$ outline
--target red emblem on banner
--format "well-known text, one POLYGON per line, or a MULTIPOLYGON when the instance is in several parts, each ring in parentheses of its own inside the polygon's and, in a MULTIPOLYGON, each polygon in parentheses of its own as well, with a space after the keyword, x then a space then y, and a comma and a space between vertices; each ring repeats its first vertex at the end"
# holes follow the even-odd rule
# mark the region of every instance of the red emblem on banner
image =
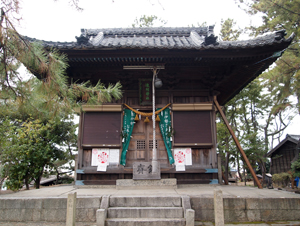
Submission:
POLYGON ((106 163, 108 159, 108 154, 105 152, 100 152, 102 153, 98 154, 98 162, 102 163, 106 163))
POLYGON ((178 151, 175 155, 175 160, 179 163, 184 163, 185 158, 185 154, 181 151, 178 151))

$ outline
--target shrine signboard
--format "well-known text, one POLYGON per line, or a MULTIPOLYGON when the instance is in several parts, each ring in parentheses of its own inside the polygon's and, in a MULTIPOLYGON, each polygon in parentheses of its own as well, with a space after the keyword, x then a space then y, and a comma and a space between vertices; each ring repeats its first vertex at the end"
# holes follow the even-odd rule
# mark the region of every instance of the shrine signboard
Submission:
POLYGON ((161 179, 160 174, 160 165, 158 165, 158 172, 155 174, 153 174, 152 169, 152 162, 134 162, 133 167, 133 179, 135 180, 139 180, 139 179, 143 180, 148 179, 161 179))
POLYGON ((150 79, 140 79, 139 82, 139 97, 140 105, 152 105, 152 80, 150 79))

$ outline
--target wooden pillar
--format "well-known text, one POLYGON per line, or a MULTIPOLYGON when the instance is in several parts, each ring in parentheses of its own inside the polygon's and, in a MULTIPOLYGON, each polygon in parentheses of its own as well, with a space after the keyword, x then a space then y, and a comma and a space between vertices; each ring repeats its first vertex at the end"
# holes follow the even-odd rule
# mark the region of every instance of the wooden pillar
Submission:
POLYGON ((216 96, 214 96, 214 102, 224 122, 233 138, 235 142, 237 147, 242 155, 249 169, 254 180, 258 186, 258 188, 262 189, 262 187, 251 165, 239 142, 232 129, 227 119, 218 102, 216 96))

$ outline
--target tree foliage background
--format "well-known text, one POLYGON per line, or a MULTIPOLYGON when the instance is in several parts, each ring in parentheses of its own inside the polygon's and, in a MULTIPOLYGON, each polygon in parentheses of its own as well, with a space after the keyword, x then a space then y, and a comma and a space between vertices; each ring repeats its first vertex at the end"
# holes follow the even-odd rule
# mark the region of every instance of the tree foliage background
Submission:
MULTIPOLYGON (((21 2, 17 0, 1 0, 0 31, 0 129, 1 133, 0 146, 1 177, 6 178, 8 187, 17 190, 25 183, 28 189, 28 183, 33 179, 38 189, 41 177, 46 169, 57 168, 56 162, 62 163, 72 159, 73 153, 70 148, 76 143, 75 124, 70 118, 76 107, 81 107, 82 104, 100 104, 121 98, 122 94, 120 83, 105 86, 99 81, 94 87, 88 82, 80 84, 68 82, 66 71, 68 66, 67 57, 54 49, 44 49, 41 43, 31 43, 15 29, 15 25, 20 22, 19 12, 21 2), (25 67, 30 76, 25 76, 24 70, 18 70, 21 66, 25 67)), ((76 9, 80 10, 77 0, 71 0, 70 3, 74 5, 76 9)))
MULTIPOLYGON (((250 84, 228 103, 224 107, 225 111, 230 122, 234 128, 250 161, 252 160, 253 166, 258 168, 263 175, 267 171, 266 162, 266 153, 273 148, 274 139, 280 141, 281 136, 293 118, 299 111, 299 86, 300 82, 299 71, 299 39, 300 1, 276 0, 245 1, 239 0, 240 6, 248 13, 253 15, 258 14, 262 16, 263 22, 261 26, 247 28, 252 31, 252 35, 258 35, 277 30, 285 29, 288 36, 294 33, 295 35, 293 42, 271 68, 250 84)), ((226 153, 226 160, 222 160, 225 167, 225 172, 229 161, 238 164, 240 158, 232 141, 222 124, 218 124, 219 149, 225 158, 226 153)), ((232 32, 238 34, 237 31, 224 27, 224 22, 220 37, 232 32)), ((296 169, 298 160, 292 167, 296 169)))
POLYGON ((244 9, 249 15, 258 15, 262 16, 262 25, 258 27, 249 27, 253 35, 257 35, 272 31, 284 29, 288 36, 294 33, 294 38, 292 44, 286 49, 284 53, 275 63, 275 65, 261 76, 261 82, 264 88, 272 98, 264 101, 269 112, 264 129, 265 139, 265 149, 267 146, 267 142, 266 137, 270 137, 272 142, 275 138, 279 138, 283 131, 296 113, 292 110, 297 110, 299 115, 300 109, 300 48, 299 44, 300 34, 300 29, 299 25, 300 21, 300 0, 261 0, 257 1, 251 0, 239 0, 240 7, 244 9), (267 128, 273 126, 273 131, 267 131, 267 128))
MULTIPOLYGON (((235 132, 252 166, 263 175, 269 171, 269 164, 265 154, 273 147, 274 140, 279 139, 293 118, 297 113, 297 104, 294 104, 291 97, 296 95, 291 87, 280 83, 283 80, 287 79, 285 74, 278 72, 287 68, 280 69, 280 63, 285 56, 290 54, 287 52, 276 62, 277 66, 265 72, 246 87, 223 107, 228 120, 235 132), (281 78, 281 81, 273 81, 281 78), (274 76, 275 71, 277 73, 275 77, 274 76)), ((235 144, 225 126, 222 122, 217 123, 218 139, 218 148, 223 160, 222 165, 224 166, 225 176, 228 177, 229 169, 229 164, 236 167, 240 173, 240 160, 243 160, 238 152, 235 144)), ((222 24, 220 34, 220 39, 224 41, 232 41, 237 40, 243 31, 237 27, 235 23, 231 18, 221 22, 222 24)), ((248 170, 244 163, 243 165, 245 170, 248 170)))
POLYGON ((262 0, 258 1, 246 0, 240 0, 240 6, 248 13, 253 15, 258 14, 262 16, 263 22, 261 26, 257 27, 250 27, 254 35, 262 34, 267 32, 285 29, 288 36, 294 33, 295 37, 292 44, 287 49, 281 58, 275 63, 275 67, 264 74, 264 77, 271 81, 268 86, 269 91, 274 93, 281 101, 285 100, 285 104, 281 105, 274 109, 274 112, 281 110, 287 106, 292 104, 288 98, 292 96, 297 98, 296 108, 300 110, 299 100, 300 102, 300 68, 299 47, 300 29, 299 25, 300 21, 300 0, 262 0))

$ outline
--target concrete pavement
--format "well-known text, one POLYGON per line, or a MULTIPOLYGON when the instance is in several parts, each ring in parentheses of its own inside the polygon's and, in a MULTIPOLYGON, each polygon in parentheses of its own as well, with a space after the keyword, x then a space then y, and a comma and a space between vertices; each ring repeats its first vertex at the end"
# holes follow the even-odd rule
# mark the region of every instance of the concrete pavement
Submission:
POLYGON ((178 185, 178 187, 173 189, 163 189, 165 188, 157 189, 142 188, 123 190, 119 190, 114 187, 116 186, 92 186, 88 188, 84 187, 75 187, 71 185, 65 185, 61 186, 45 187, 40 189, 24 190, 17 192, 9 194, 0 194, 0 199, 15 198, 28 198, 33 199, 31 198, 61 197, 59 198, 67 197, 67 194, 77 192, 77 197, 101 196, 105 195, 116 196, 168 196, 180 195, 178 196, 186 195, 190 196, 213 197, 213 190, 217 188, 222 190, 224 198, 294 198, 300 198, 300 194, 295 193, 282 190, 272 189, 260 189, 253 187, 236 186, 232 185, 225 186, 217 185, 178 185))
MULTIPOLYGON (((68 194, 77 192, 77 198, 100 197, 104 195, 109 195, 113 197, 124 196, 182 196, 186 195, 195 197, 208 198, 213 198, 214 194, 214 189, 218 189, 222 190, 224 198, 252 198, 271 199, 275 198, 286 199, 294 198, 299 199, 300 195, 295 193, 276 189, 260 189, 253 187, 236 186, 232 185, 227 186, 213 185, 178 185, 178 188, 166 189, 162 188, 158 189, 143 188, 119 190, 114 186, 90 186, 89 188, 85 187, 75 187, 71 185, 64 185, 60 186, 45 187, 40 189, 25 190, 9 194, 4 194, 0 192, 0 203, 2 199, 30 199, 53 198, 67 198, 68 194)), ((0 222, 0 226, 62 226, 66 223, 58 222, 0 222)), ((259 222, 252 223, 224 224, 227 226, 234 226, 238 225, 249 226, 275 226, 300 225, 300 221, 284 221, 278 222, 269 222, 265 223, 259 222)), ((96 226, 95 222, 76 222, 76 226, 96 226)), ((195 225, 208 226, 212 226, 215 224, 211 222, 204 222, 196 221, 195 225)))
MULTIPOLYGON (((251 223, 244 223, 236 224, 238 223, 232 224, 225 224, 225 226, 298 226, 300 225, 300 221, 278 221, 278 222, 258 223, 259 222, 251 223)), ((63 226, 67 225, 65 223, 51 222, 1 222, 0 220, 0 225, 3 226, 63 226)), ((89 222, 91 223, 85 222, 76 222, 76 226, 97 226, 95 222, 89 222)), ((215 224, 211 222, 195 222, 195 226, 214 226, 215 224)))

